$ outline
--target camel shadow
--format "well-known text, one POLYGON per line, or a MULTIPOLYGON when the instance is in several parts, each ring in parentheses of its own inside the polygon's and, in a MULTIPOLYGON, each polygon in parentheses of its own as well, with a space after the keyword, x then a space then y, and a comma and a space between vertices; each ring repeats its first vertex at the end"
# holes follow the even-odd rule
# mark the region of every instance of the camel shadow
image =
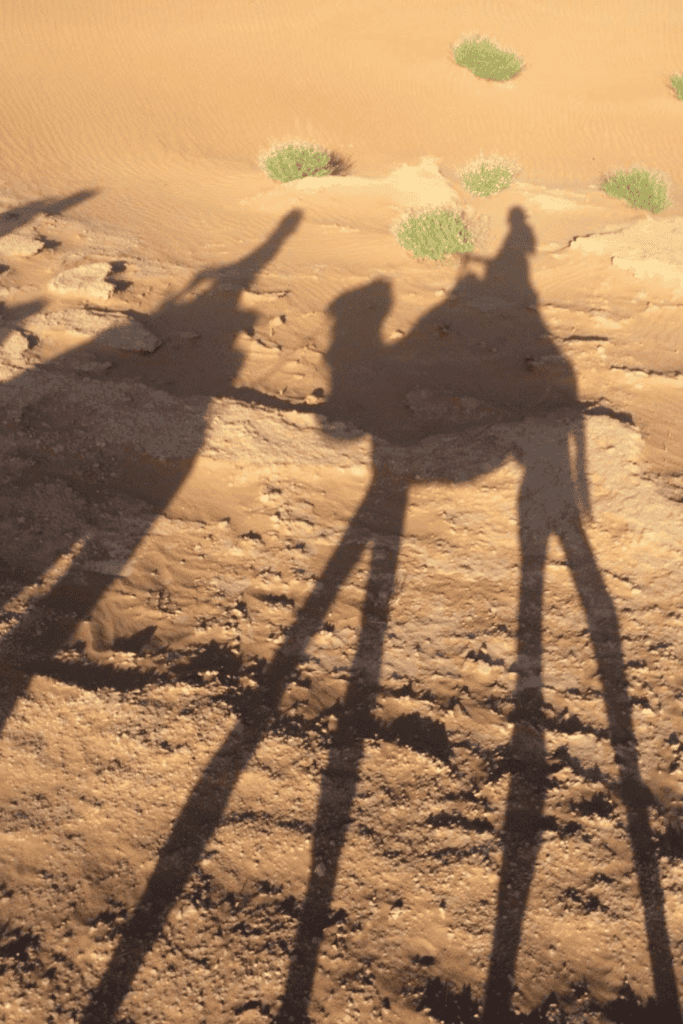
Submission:
MULTIPOLYGON (((10 412, 9 448, 18 470, 5 481, 12 484, 0 500, 0 517, 22 523, 23 542, 4 552, 2 595, 6 609, 25 587, 39 585, 39 592, 19 621, 3 633, 0 643, 0 663, 12 668, 0 708, 0 730, 26 685, 27 672, 49 671, 57 654, 68 644, 76 626, 86 620, 119 570, 94 571, 90 566, 102 557, 95 523, 83 528, 83 511, 100 488, 101 506, 113 505, 118 493, 143 494, 147 500, 138 502, 132 528, 116 539, 116 563, 125 566, 157 517, 164 511, 191 470, 205 431, 204 414, 213 395, 233 394, 289 409, 294 405, 232 386, 243 357, 234 347, 239 332, 253 333, 257 315, 238 308, 241 291, 249 286, 301 222, 299 210, 288 214, 262 245, 235 263, 206 269, 197 274, 184 291, 163 304, 152 317, 165 328, 205 324, 211 311, 221 327, 204 347, 182 335, 171 340, 164 355, 168 367, 199 395, 194 405, 193 429, 186 457, 158 465, 144 461, 119 438, 101 438, 83 431, 83 443, 76 459, 71 448, 59 455, 64 429, 82 429, 77 399, 82 367, 90 360, 101 364, 103 351, 116 359, 116 328, 104 331, 92 341, 44 363, 13 374, 3 384, 3 407, 10 412), (42 483, 46 479, 51 482, 51 500, 63 503, 47 513, 41 507, 42 483), (110 462, 117 460, 115 483, 107 482, 101 463, 103 447, 110 462), (37 445, 16 428, 18 423, 40 431, 45 443, 37 445), (69 559, 76 552, 57 579, 53 567, 69 559), (223 286, 229 280, 234 287, 226 292, 223 286)), ((41 308, 41 302, 12 309, 10 328, 41 308)), ((19 211, 20 223, 45 208, 39 203, 19 211)), ((67 200, 46 207, 53 212, 69 204, 67 200)))
POLYGON ((260 686, 238 727, 228 735, 202 773, 168 836, 140 902, 123 929, 116 950, 82 1018, 84 1024, 110 1023, 224 812, 238 778, 274 722, 285 690, 340 590, 366 549, 371 549, 359 638, 321 783, 312 846, 312 870, 302 904, 278 1021, 307 1022, 321 939, 327 926, 367 738, 374 734, 373 720, 409 489, 419 478, 453 484, 476 480, 512 457, 524 467, 518 502, 521 575, 519 586, 517 679, 510 744, 510 780, 501 839, 503 854, 483 1015, 490 1022, 508 1019, 526 906, 543 832, 543 809, 549 769, 544 750, 542 704, 543 573, 551 533, 561 541, 586 618, 602 682, 612 743, 627 811, 627 823, 643 909, 657 1005, 673 1019, 681 1019, 655 848, 647 817, 648 792, 641 780, 616 611, 584 530, 584 520, 590 516, 582 416, 573 367, 553 343, 542 320, 528 271, 528 255, 535 250, 534 236, 520 207, 511 209, 509 234, 498 255, 488 262, 485 281, 470 273, 396 345, 384 345, 379 330, 392 305, 390 282, 380 279, 336 299, 327 310, 334 321, 328 358, 331 374, 330 400, 319 411, 322 434, 338 444, 334 420, 349 422, 373 438, 373 475, 367 493, 276 655, 263 671, 260 686), (522 421, 530 415, 549 417, 547 436, 526 445, 512 445, 504 430, 491 431, 488 443, 457 465, 447 454, 417 471, 395 454, 436 433, 452 434, 475 423, 484 433, 488 425, 522 421))

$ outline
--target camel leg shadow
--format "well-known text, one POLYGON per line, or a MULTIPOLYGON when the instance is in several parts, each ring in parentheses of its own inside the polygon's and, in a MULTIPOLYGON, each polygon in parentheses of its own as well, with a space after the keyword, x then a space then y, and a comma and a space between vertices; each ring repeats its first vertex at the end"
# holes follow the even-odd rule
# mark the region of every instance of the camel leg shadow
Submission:
POLYGON ((379 511, 397 538, 387 558, 381 544, 374 543, 360 638, 354 666, 362 667, 363 677, 351 680, 322 786, 315 829, 313 868, 320 858, 327 865, 323 879, 313 871, 304 903, 282 1009, 300 1024, 304 1018, 317 963, 317 945, 309 940, 318 936, 327 917, 357 782, 358 767, 362 753, 362 722, 357 721, 362 708, 368 716, 378 684, 382 642, 394 580, 406 499, 405 487, 377 474, 366 496, 312 592, 302 608, 286 640, 265 671, 253 703, 207 764, 176 820, 135 910, 127 921, 106 970, 81 1017, 81 1024, 109 1024, 113 1021, 147 954, 163 929, 166 918, 198 864, 223 815, 240 776, 271 727, 288 681, 314 635, 318 632, 342 584, 352 572, 368 542, 357 534, 368 532, 367 520, 379 511), (341 767, 348 779, 340 801, 335 787, 335 806, 330 800, 332 781, 341 767))
MULTIPOLYGON (((511 775, 503 832, 503 852, 493 942, 484 1000, 484 1024, 499 1024, 509 1018, 524 917, 543 830, 542 817, 548 770, 544 751, 541 682, 543 574, 549 537, 554 531, 562 544, 587 621, 602 684, 611 741, 619 774, 620 789, 626 806, 627 826, 643 911, 657 1009, 667 1021, 680 1023, 681 1015, 656 851, 647 813, 647 789, 641 779, 616 610, 597 564, 575 505, 563 520, 539 511, 538 495, 544 486, 531 469, 521 489, 519 515, 522 567, 520 590, 518 648, 521 672, 515 697, 511 746, 511 775)), ((569 493, 569 480, 558 488, 569 493)))
POLYGON ((384 516, 383 533, 389 535, 389 544, 374 539, 357 650, 344 703, 337 716, 338 725, 333 737, 328 762, 322 777, 312 848, 311 873, 302 909, 281 1010, 276 1021, 302 1024, 309 1020, 308 1010, 317 964, 318 950, 329 921, 339 865, 352 815, 352 808, 358 786, 365 739, 372 733, 372 714, 379 690, 384 641, 395 584, 400 540, 402 534, 406 497, 405 487, 385 481, 368 492, 370 501, 378 499, 384 516))

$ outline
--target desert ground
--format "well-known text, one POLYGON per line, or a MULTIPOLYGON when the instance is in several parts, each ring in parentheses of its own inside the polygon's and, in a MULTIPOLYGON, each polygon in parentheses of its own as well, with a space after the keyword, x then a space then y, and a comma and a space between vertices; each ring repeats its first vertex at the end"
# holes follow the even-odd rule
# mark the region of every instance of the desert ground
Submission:
POLYGON ((440 1022, 681 1022, 683 949, 683 104, 666 82, 683 71, 683 6, 672 0, 414 2, 265 0, 21 0, 1 12, 3 141, 0 163, 0 1018, 11 1024, 344 1024, 440 1022), (476 248, 438 261, 413 256, 396 239, 401 217, 446 204, 476 224, 476 248), (281 182, 264 174, 262 156, 272 147, 305 143, 338 155, 340 172, 281 182), (477 32, 524 59, 523 72, 508 81, 483 80, 453 60, 453 46, 477 32), (604 176, 637 165, 664 176, 670 204, 656 213, 604 192, 604 176), (462 186, 462 167, 495 153, 518 167, 510 186, 486 197, 462 186))

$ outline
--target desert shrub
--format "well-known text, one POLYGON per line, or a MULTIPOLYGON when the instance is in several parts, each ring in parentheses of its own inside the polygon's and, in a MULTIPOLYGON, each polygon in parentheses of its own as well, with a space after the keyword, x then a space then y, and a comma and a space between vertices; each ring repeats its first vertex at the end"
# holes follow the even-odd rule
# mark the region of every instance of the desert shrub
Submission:
POLYGON ((474 247, 473 234, 460 215, 448 207, 441 207, 408 215, 397 229, 397 239, 402 246, 416 257, 439 260, 449 255, 471 252, 474 247))
POLYGON ((676 95, 679 100, 683 100, 683 75, 679 74, 671 76, 670 80, 670 84, 676 95))
POLYGON ((501 50, 490 41, 478 36, 473 36, 459 44, 454 50, 454 58, 459 65, 471 71, 478 77, 495 81, 507 81, 521 72, 524 63, 514 52, 501 50))
POLYGON ((608 195, 624 199, 633 207, 648 210, 653 213, 658 213, 672 204, 668 200, 666 183, 656 174, 643 169, 634 168, 629 171, 619 171, 607 178, 601 183, 600 188, 608 195))
POLYGON ((330 155, 325 152, 312 146, 298 145, 288 145, 276 149, 262 161, 262 167, 270 178, 284 182, 288 182, 308 176, 323 176, 331 174, 334 168, 330 155))
POLYGON ((487 197, 503 190, 510 185, 517 168, 510 165, 501 158, 492 157, 487 159, 476 160, 460 173, 461 180, 465 188, 474 195, 481 197, 487 197))

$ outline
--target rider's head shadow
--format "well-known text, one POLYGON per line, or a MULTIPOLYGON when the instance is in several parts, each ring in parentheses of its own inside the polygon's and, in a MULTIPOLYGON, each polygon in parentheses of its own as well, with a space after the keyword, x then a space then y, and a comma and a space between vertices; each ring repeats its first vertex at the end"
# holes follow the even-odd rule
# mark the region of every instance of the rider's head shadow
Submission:
POLYGON ((529 253, 535 251, 536 243, 534 234, 528 223, 525 210, 519 206, 510 207, 508 214, 508 221, 510 228, 507 239, 505 244, 520 252, 529 253))
POLYGON ((490 259, 467 253, 462 254, 460 261, 463 273, 451 292, 451 299, 470 296, 474 299, 488 303, 495 297, 516 305, 536 307, 537 303, 536 293, 530 281, 529 268, 529 257, 536 252, 537 247, 535 234, 528 221, 523 207, 515 206, 508 211, 508 231, 496 255, 490 259), (485 266, 485 273, 483 278, 466 272, 472 263, 485 266))

